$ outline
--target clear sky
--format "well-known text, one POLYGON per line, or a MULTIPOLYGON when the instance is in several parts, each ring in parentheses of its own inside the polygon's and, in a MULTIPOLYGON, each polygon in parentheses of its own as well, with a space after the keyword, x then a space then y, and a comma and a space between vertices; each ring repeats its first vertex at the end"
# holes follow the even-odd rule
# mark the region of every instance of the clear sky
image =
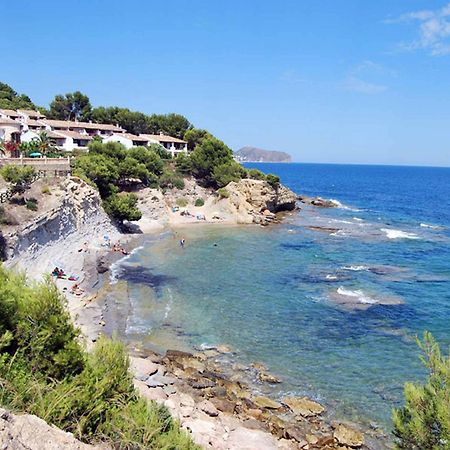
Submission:
POLYGON ((151 0, 71 0, 12 1, 0 0, 0 80, 12 85, 19 93, 27 93, 37 104, 48 105, 55 94, 80 90, 89 96, 94 106, 118 105, 149 113, 177 112, 186 115, 195 126, 208 129, 236 150, 245 145, 290 152, 296 161, 313 162, 450 165, 450 2, 434 0, 226 0, 155 1, 151 0))

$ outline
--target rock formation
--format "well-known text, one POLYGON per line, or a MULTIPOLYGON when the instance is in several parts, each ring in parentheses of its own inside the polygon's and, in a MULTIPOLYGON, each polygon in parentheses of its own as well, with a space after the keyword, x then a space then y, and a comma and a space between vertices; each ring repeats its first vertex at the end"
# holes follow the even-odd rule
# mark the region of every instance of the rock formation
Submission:
POLYGON ((271 186, 267 181, 248 179, 243 179, 238 182, 231 182, 225 188, 229 194, 228 200, 230 205, 237 217, 237 223, 256 223, 267 224, 275 219, 275 214, 282 211, 290 211, 295 209, 297 198, 296 194, 281 184, 275 187, 271 186))
POLYGON ((110 447, 102 446, 94 446, 83 443, 79 441, 71 434, 49 425, 43 420, 33 415, 15 415, 4 409, 0 409, 0 449, 23 450, 58 450, 62 449, 69 450, 106 450, 110 447))

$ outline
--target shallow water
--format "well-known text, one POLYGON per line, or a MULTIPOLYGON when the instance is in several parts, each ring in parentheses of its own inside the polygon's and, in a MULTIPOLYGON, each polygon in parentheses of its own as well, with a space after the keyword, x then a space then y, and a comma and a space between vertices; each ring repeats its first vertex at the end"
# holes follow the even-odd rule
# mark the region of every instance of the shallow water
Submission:
POLYGON ((132 341, 141 341, 157 347, 211 345, 225 343, 236 351, 234 358, 246 364, 255 361, 263 362, 284 381, 271 390, 276 397, 285 393, 306 394, 328 405, 332 416, 390 427, 390 409, 401 402, 403 381, 424 379, 424 372, 418 359, 415 336, 429 329, 445 347, 450 343, 450 169, 282 164, 270 165, 251 165, 281 175, 282 181, 297 192, 337 199, 343 206, 327 210, 307 207, 288 216, 282 225, 266 228, 251 226, 243 227, 199 226, 144 239, 142 248, 115 268, 118 293, 128 292, 129 304, 123 309, 126 319, 121 334, 132 341), (307 226, 337 228, 332 234, 311 229, 307 226), (177 243, 181 236, 188 242, 183 250, 177 243))

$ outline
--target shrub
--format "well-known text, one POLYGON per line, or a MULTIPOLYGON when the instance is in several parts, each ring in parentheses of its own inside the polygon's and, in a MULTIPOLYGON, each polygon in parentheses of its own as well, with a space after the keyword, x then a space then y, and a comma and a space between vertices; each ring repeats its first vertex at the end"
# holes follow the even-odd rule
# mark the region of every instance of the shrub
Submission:
POLYGON ((246 175, 246 171, 241 165, 234 161, 231 161, 226 163, 216 166, 213 171, 213 178, 215 182, 218 187, 223 187, 233 181, 237 182, 246 175))
POLYGON ((51 195, 50 189, 48 185, 44 185, 41 190, 41 192, 42 194, 51 195))
POLYGON ((176 158, 175 162, 177 171, 181 173, 182 174, 190 174, 192 169, 192 165, 191 160, 188 154, 184 153, 180 153, 176 158))
POLYGON ((119 221, 122 222, 125 220, 131 221, 135 221, 139 220, 142 216, 141 211, 137 208, 137 204, 138 200, 137 196, 133 194, 112 194, 105 202, 105 209, 110 216, 119 221))
MULTIPOLYGON (((7 244, 6 240, 0 230, 0 261, 5 261, 7 257, 7 244)), ((0 343, 0 351, 1 349, 1 341, 0 343)), ((1 340, 1 335, 0 337, 0 342, 1 340)))
POLYGON ((176 200, 176 204, 180 207, 185 207, 189 204, 188 203, 187 199, 183 198, 179 198, 176 200))
POLYGON ((221 188, 217 190, 217 192, 219 196, 219 198, 229 198, 230 194, 228 190, 224 188, 221 188))
POLYGON ((195 202, 195 206, 197 207, 201 207, 204 206, 205 202, 203 198, 197 198, 195 202))
POLYGON ((180 190, 184 189, 185 185, 183 178, 182 178, 174 172, 169 169, 166 169, 163 174, 160 178, 159 183, 162 188, 174 188, 174 187, 180 190))
POLYGON ((38 209, 38 203, 36 199, 34 198, 30 198, 26 200, 25 203, 26 208, 32 211, 37 211, 38 209))
POLYGON ((272 174, 268 174, 267 176, 266 174, 266 180, 273 188, 277 188, 278 187, 280 182, 280 178, 277 176, 272 174))
POLYGON ((265 174, 261 171, 257 169, 248 169, 247 172, 246 176, 251 179, 260 180, 266 180, 266 174, 265 174))
POLYGON ((405 406, 393 411, 394 433, 396 440, 396 448, 404 450, 444 450, 450 448, 450 354, 446 356, 442 355, 438 344, 429 332, 425 332, 423 341, 417 340, 418 344, 423 353, 421 360, 429 371, 427 382, 423 385, 411 383, 406 383, 404 388, 405 406))
POLYGON ((74 434, 77 438, 90 443, 105 442, 110 448, 143 450, 150 448, 189 450, 198 449, 171 418, 166 408, 143 400, 134 389, 132 377, 128 371, 129 362, 124 345, 117 341, 103 337, 98 340, 91 354, 86 354, 78 342, 78 330, 73 327, 69 315, 64 306, 64 300, 51 280, 29 286, 24 277, 0 267, 0 404, 10 409, 37 415, 48 422, 74 434))
POLYGON ((22 166, 8 165, 0 168, 0 175, 8 182, 15 184, 26 184, 31 182, 35 174, 34 168, 30 166, 22 166))

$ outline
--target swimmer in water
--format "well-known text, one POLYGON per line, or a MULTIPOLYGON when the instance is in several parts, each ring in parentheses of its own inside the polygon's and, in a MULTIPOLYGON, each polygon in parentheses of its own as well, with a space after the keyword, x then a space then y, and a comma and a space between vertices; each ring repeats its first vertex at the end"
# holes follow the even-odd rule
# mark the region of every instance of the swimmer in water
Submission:
POLYGON ((180 246, 184 248, 185 244, 185 240, 183 237, 180 241, 180 246))

